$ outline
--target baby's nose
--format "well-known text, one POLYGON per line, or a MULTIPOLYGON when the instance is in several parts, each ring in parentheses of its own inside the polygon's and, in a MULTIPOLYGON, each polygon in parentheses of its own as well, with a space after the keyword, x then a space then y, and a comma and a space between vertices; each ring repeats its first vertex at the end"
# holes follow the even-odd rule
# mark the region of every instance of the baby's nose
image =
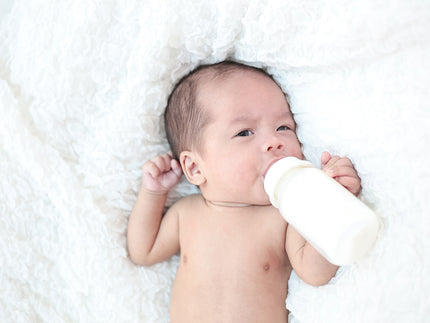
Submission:
POLYGON ((277 145, 271 145, 267 146, 266 151, 278 150, 282 149, 283 145, 279 145, 281 144, 277 145))
POLYGON ((283 147, 283 145, 279 140, 275 139, 272 138, 272 140, 267 142, 266 143, 264 147, 265 151, 270 152, 268 151, 281 150, 283 147))

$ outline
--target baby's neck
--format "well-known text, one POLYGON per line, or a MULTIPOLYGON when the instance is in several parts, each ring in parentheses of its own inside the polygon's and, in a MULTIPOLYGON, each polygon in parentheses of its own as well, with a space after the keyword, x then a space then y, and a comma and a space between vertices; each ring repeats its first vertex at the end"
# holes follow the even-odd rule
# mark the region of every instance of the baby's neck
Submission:
POLYGON ((240 208, 252 206, 252 204, 242 203, 229 202, 217 201, 212 201, 206 200, 206 203, 211 206, 221 207, 232 208, 240 208))

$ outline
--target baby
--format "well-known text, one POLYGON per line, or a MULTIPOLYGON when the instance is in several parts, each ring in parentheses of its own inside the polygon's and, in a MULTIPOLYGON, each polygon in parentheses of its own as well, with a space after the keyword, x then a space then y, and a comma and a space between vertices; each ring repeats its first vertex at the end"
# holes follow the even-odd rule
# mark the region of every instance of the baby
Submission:
MULTIPOLYGON (((172 290, 170 312, 171 322, 224 322, 263 322, 287 322, 288 313, 285 307, 288 279, 293 268, 306 283, 317 286, 327 283, 335 274, 338 267, 328 262, 292 227, 286 222, 271 204, 263 186, 264 177, 269 166, 282 157, 291 156, 303 159, 300 143, 295 132, 296 125, 283 92, 271 77, 262 70, 232 62, 223 62, 213 65, 203 66, 182 79, 171 94, 165 115, 166 129, 172 153, 158 156, 144 164, 142 186, 129 220, 128 231, 128 250, 133 262, 140 265, 151 265, 165 260, 181 251, 180 262, 172 290), (178 201, 162 215, 168 192, 180 179, 183 173, 189 182, 199 187, 201 194, 188 196, 178 201)), ((357 195, 361 188, 360 180, 350 160, 324 152, 321 159, 323 169, 351 192, 357 195)))

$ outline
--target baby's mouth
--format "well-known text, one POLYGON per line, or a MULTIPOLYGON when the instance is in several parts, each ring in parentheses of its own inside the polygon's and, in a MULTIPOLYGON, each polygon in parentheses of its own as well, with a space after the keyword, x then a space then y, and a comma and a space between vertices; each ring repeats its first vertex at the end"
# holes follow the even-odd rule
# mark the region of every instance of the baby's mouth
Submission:
POLYGON ((268 171, 272 165, 281 159, 282 159, 286 156, 284 156, 276 158, 269 163, 265 170, 263 174, 263 178, 265 178, 268 171))

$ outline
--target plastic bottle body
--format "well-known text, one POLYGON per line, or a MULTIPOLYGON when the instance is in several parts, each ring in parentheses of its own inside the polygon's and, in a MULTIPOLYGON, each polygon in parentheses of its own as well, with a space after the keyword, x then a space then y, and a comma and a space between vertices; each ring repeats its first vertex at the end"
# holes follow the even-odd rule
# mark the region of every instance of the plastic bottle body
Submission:
POLYGON ((271 198, 272 203, 279 208, 281 214, 285 219, 291 225, 328 260, 334 264, 339 265, 351 264, 366 254, 375 242, 379 229, 379 222, 374 212, 341 185, 317 168, 312 167, 310 163, 297 160, 298 166, 293 166, 292 160, 286 161, 289 167, 282 167, 283 160, 280 160, 271 167, 266 175, 265 186, 267 192, 271 198))

